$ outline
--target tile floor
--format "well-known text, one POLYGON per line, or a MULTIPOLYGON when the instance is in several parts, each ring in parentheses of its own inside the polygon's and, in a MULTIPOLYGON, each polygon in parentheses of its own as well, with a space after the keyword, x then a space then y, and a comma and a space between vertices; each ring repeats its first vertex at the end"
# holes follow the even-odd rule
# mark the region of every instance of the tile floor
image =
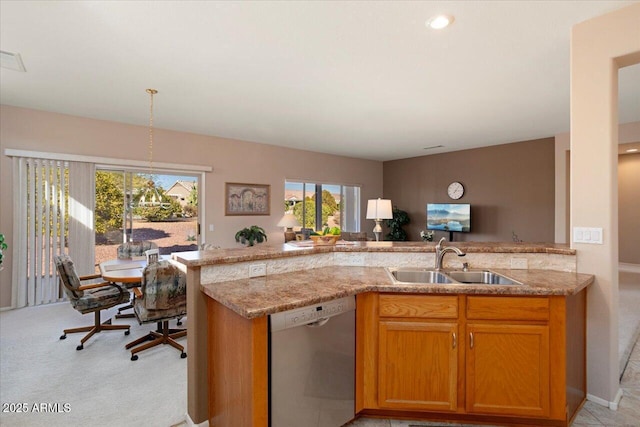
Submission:
MULTIPOLYGON (((624 394, 618 406, 618 410, 614 411, 592 402, 587 401, 574 420, 573 427, 640 427, 640 340, 635 345, 622 378, 621 385, 624 394)), ((404 420, 361 418, 349 423, 346 427, 387 427, 440 426, 444 425, 457 427, 462 426, 471 427, 471 424, 448 424, 441 422, 411 421, 404 420)), ((484 427, 492 427, 485 424, 484 427)))

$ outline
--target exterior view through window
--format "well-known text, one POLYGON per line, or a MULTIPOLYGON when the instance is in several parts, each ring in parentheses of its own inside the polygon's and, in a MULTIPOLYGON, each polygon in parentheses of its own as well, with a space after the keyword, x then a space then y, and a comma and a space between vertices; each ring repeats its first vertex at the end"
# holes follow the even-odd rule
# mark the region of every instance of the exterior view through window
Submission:
POLYGON ((151 175, 121 170, 96 170, 95 210, 95 258, 96 266, 102 262, 116 257, 117 247, 125 241, 153 241, 158 245, 161 255, 179 251, 198 250, 198 200, 197 177, 166 174, 151 175), (149 185, 151 179, 154 185, 149 185))
POLYGON ((285 181, 285 202, 284 211, 294 215, 302 227, 320 231, 324 227, 339 227, 344 231, 355 232, 360 231, 360 188, 356 186, 351 186, 336 184, 326 184, 307 182, 285 181))

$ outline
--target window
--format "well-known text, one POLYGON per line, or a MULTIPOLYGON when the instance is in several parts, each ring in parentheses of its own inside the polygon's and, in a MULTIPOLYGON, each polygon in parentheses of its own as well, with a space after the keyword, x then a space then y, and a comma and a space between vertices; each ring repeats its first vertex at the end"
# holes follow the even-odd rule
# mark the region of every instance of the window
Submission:
POLYGON ((285 213, 293 213, 303 227, 315 230, 319 230, 325 226, 339 226, 343 231, 356 232, 360 231, 360 187, 336 184, 327 184, 308 182, 285 181, 285 213))

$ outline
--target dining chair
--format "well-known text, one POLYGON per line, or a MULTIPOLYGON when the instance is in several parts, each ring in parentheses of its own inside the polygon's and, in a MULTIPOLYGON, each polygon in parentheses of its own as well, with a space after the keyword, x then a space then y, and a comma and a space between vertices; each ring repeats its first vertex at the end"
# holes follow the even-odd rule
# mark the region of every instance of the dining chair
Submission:
POLYGON ((174 340, 187 335, 186 329, 169 329, 169 320, 183 317, 187 315, 186 304, 186 274, 174 264, 166 260, 150 264, 143 270, 142 279, 142 287, 133 289, 137 296, 134 300, 134 312, 140 324, 158 323, 158 330, 149 332, 148 334, 129 343, 124 347, 131 350, 131 361, 139 359, 137 353, 161 344, 169 344, 181 352, 181 358, 188 356, 184 351, 184 347, 174 340))
POLYGON ((129 291, 122 286, 114 283, 104 282, 82 285, 81 281, 100 278, 99 274, 83 276, 78 276, 71 258, 67 254, 54 256, 54 262, 64 290, 73 308, 83 314, 94 312, 94 324, 89 326, 65 329, 60 339, 66 339, 66 335, 70 333, 88 332, 81 340, 75 350, 82 350, 84 344, 91 336, 104 330, 125 330, 125 336, 130 334, 130 325, 111 325, 111 318, 101 324, 100 311, 125 303, 129 297, 129 291))
POLYGON ((217 250, 222 248, 218 245, 216 245, 208 243, 202 243, 199 248, 201 251, 212 250, 217 250))
POLYGON ((152 249, 157 249, 158 245, 154 242, 150 241, 133 241, 129 242, 125 242, 117 247, 117 259, 131 259, 132 257, 145 256, 145 251, 152 249))
MULTIPOLYGON (((150 241, 133 241, 129 242, 125 242, 117 247, 117 259, 129 259, 136 257, 145 256, 145 251, 153 249, 157 249, 158 245, 154 242, 150 241)), ((132 313, 122 314, 122 311, 134 308, 133 307, 133 300, 135 296, 134 294, 127 305, 119 308, 116 318, 132 318, 136 316, 132 313)), ((123 284, 129 289, 140 286, 139 282, 123 284)))

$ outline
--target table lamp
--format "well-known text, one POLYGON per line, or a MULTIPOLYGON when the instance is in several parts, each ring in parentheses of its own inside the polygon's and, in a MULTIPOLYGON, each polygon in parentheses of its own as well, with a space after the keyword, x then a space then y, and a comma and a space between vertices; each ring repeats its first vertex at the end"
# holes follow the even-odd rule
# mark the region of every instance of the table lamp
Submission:
POLYGON ((373 219, 376 224, 373 230, 377 241, 379 241, 381 232, 382 232, 381 221, 385 219, 392 219, 393 217, 391 200, 378 198, 379 199, 374 199, 368 200, 368 204, 367 208, 366 219, 373 219))
POLYGON ((277 224, 278 227, 286 227, 284 234, 285 238, 285 243, 289 241, 295 240, 295 232, 293 231, 293 227, 297 227, 301 225, 293 214, 285 214, 280 220, 277 224))

